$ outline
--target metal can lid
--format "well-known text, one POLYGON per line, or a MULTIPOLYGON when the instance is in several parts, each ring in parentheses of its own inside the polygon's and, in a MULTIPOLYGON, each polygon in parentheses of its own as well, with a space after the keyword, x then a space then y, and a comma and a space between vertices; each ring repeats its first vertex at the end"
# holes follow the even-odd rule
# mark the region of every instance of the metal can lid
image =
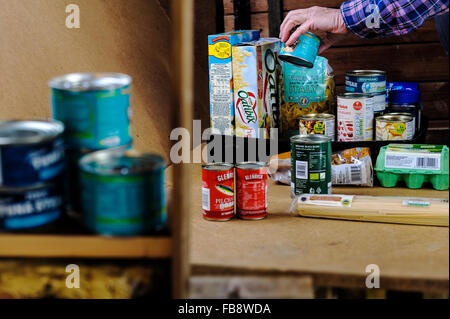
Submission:
POLYGON ((164 166, 164 159, 158 155, 150 153, 142 153, 135 151, 126 149, 126 147, 119 147, 110 149, 93 152, 83 156, 80 160, 79 164, 80 168, 83 172, 90 173, 95 175, 110 176, 138 175, 158 169, 164 166))
POLYGON ((204 170, 219 171, 228 170, 234 168, 234 165, 230 163, 220 162, 216 162, 218 163, 211 163, 203 164, 202 167, 204 170))
POLYGON ((310 134, 306 135, 296 135, 292 137, 291 137, 290 141, 293 143, 315 144, 319 144, 331 142, 331 137, 325 135, 315 134, 310 134))
POLYGON ((236 164, 236 168, 240 169, 251 170, 255 170, 263 168, 268 167, 268 164, 264 162, 253 162, 249 161, 251 162, 241 162, 236 164))
POLYGON ((386 74, 386 72, 381 70, 353 70, 346 72, 346 75, 351 76, 369 77, 372 76, 385 76, 386 74))
POLYGON ((333 114, 323 113, 312 113, 301 116, 300 115, 300 120, 326 120, 335 119, 335 117, 333 114))
POLYGON ((47 83, 51 88, 55 89, 79 92, 85 91, 112 90, 126 86, 131 84, 132 80, 131 77, 125 74, 117 73, 72 73, 53 78, 47 83))
POLYGON ((367 93, 355 93, 347 92, 338 95, 338 98, 345 99, 365 98, 373 98, 374 96, 373 94, 367 93))
POLYGON ((390 115, 393 116, 405 116, 414 118, 415 117, 412 113, 404 112, 388 112, 390 113, 385 113, 390 115))
POLYGON ((400 115, 389 113, 384 115, 383 115, 376 118, 377 121, 388 122, 408 122, 413 121, 414 118, 412 116, 404 115, 400 115))
POLYGON ((391 103, 391 105, 387 108, 392 109, 418 109, 418 107, 416 105, 412 104, 399 104, 391 103))
POLYGON ((0 121, 0 146, 11 145, 18 145, 35 144, 51 140, 61 135, 64 130, 64 124, 61 122, 53 120, 27 120, 23 121, 19 120, 9 120, 7 121, 0 121))

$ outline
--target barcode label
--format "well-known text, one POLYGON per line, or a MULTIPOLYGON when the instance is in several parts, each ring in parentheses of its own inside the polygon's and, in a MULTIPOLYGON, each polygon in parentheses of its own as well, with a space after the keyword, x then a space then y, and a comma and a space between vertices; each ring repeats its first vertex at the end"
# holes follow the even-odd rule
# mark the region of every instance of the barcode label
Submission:
POLYGON ((357 183, 361 183, 362 178, 361 173, 361 166, 353 165, 350 168, 351 178, 351 182, 352 184, 357 183))
POLYGON ((416 158, 416 168, 431 169, 439 169, 439 160, 438 158, 424 157, 420 157, 416 158))
POLYGON ((202 188, 202 208, 207 211, 210 211, 210 189, 206 188, 202 188))
POLYGON ((427 156, 420 155, 394 154, 387 152, 385 158, 385 168, 396 168, 415 169, 440 170, 440 155, 438 156, 429 155, 427 156))
POLYGON ((308 179, 308 162, 304 161, 296 161, 296 178, 303 179, 308 179))

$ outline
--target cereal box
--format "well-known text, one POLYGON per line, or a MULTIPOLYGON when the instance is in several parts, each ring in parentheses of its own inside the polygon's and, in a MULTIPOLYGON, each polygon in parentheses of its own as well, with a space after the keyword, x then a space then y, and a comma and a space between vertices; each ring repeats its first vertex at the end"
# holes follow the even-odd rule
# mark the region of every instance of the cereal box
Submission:
POLYGON ((234 135, 234 113, 233 90, 232 59, 232 46, 244 42, 257 40, 260 36, 260 31, 245 30, 247 31, 237 31, 213 35, 208 36, 209 68, 210 111, 211 123, 211 129, 213 134, 234 135))
POLYGON ((263 38, 259 40, 240 44, 232 48, 233 66, 234 100, 236 131, 236 136, 242 137, 261 138, 270 138, 270 127, 277 127, 278 116, 279 112, 279 95, 277 82, 278 76, 277 55, 281 45, 280 40, 275 38, 263 38))

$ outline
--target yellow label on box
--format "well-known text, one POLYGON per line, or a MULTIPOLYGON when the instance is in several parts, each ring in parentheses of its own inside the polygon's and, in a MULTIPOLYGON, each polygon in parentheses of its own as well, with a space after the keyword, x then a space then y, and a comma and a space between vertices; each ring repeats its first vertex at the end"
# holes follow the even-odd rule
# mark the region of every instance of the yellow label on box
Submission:
POLYGON ((230 57, 231 57, 231 44, 223 41, 220 41, 213 44, 209 45, 209 55, 215 57, 219 59, 226 59, 230 57))
POLYGON ((319 180, 319 173, 311 173, 310 176, 310 180, 319 180))

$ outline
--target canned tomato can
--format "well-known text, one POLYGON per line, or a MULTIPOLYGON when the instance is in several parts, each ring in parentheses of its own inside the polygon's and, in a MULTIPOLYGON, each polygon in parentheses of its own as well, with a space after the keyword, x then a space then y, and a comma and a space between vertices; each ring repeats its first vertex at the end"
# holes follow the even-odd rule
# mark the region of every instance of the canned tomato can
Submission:
POLYGON ((226 221, 232 219, 234 216, 234 165, 227 163, 211 163, 202 165, 202 202, 203 216, 206 220, 217 221, 226 221))
POLYGON ((28 187, 0 187, 0 230, 11 231, 27 230, 45 226, 57 221, 63 212, 64 202, 63 193, 60 180, 56 179, 49 182, 38 184, 28 187))
POLYGON ((395 114, 388 114, 376 118, 376 140, 382 141, 399 140, 405 141, 408 140, 412 140, 414 136, 415 127, 414 126, 414 118, 410 116, 401 115, 395 114))
POLYGON ((60 122, 56 121, 38 120, 30 121, 0 121, 0 187, 24 187, 42 183, 50 180, 60 175, 64 169, 64 147, 62 136, 64 129, 64 125, 60 122))
POLYGON ((236 182, 237 186, 236 199, 236 213, 239 218, 249 220, 257 220, 265 218, 267 215, 268 199, 268 167, 266 163, 260 162, 245 162, 236 164, 236 182))
POLYGON ((328 136, 330 137, 332 141, 335 141, 335 116, 331 114, 316 114, 312 113, 299 117, 299 131, 300 135, 316 134, 328 136))
POLYGON ((303 194, 331 194, 332 189, 331 178, 331 138, 323 135, 298 135, 291 138, 291 190, 292 196, 303 194))
POLYGON ((290 63, 299 66, 310 68, 314 67, 314 62, 317 56, 318 51, 320 44, 320 40, 317 36, 310 32, 307 32, 299 37, 292 46, 287 46, 283 43, 279 54, 279 58, 281 61, 290 63))
POLYGON ((345 93, 337 96, 337 127, 338 141, 369 141, 373 140, 373 120, 374 116, 372 95, 366 94, 345 93))
POLYGON ((97 151, 84 156, 79 160, 82 214, 85 226, 92 231, 100 234, 124 236, 137 235, 158 230, 165 226, 167 220, 164 189, 164 160, 160 155, 130 151, 123 147, 112 149, 97 151))
POLYGON ((73 73, 54 78, 48 82, 52 92, 52 103, 53 117, 63 122, 67 128, 64 134, 66 145, 71 148, 92 149, 102 149, 120 146, 131 143, 130 126, 130 91, 131 79, 128 75, 116 73, 73 73))
POLYGON ((346 92, 357 93, 365 93, 386 94, 386 75, 385 71, 375 70, 355 70, 351 71, 348 71, 345 78, 346 92))

